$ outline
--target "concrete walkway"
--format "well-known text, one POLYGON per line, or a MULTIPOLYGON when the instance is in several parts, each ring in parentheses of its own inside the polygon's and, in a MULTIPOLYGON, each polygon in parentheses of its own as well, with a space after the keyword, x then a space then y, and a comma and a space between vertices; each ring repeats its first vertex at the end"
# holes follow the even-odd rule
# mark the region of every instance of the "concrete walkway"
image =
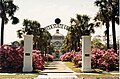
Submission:
MULTIPOLYGON (((54 61, 52 62, 48 65, 49 66, 44 68, 46 69, 42 71, 40 75, 36 78, 33 79, 98 79, 96 78, 77 78, 76 74, 77 75, 83 75, 81 74, 90 75, 101 75, 98 73, 77 73, 73 71, 64 64, 64 62, 60 61, 54 61)), ((102 72, 105 74, 112 74, 110 75, 115 74, 120 74, 120 73, 114 73, 106 72, 102 72)), ((107 79, 119 79, 117 78, 104 78, 107 79)))
POLYGON ((36 78, 34 79, 77 79, 77 76, 74 74, 72 74, 76 72, 73 71, 65 65, 64 64, 62 61, 54 61, 48 65, 49 66, 44 69, 46 70, 43 70, 41 75, 40 75, 36 78))

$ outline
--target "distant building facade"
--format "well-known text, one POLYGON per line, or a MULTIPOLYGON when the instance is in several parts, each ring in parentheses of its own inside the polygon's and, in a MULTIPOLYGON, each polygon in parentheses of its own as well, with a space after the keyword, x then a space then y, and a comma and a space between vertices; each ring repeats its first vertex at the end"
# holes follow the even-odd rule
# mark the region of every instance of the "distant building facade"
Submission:
POLYGON ((62 54, 61 51, 63 41, 64 37, 63 35, 59 33, 59 29, 57 29, 55 34, 52 36, 52 40, 51 41, 54 48, 54 52, 55 51, 53 54, 55 58, 56 56, 56 58, 60 56, 62 54))

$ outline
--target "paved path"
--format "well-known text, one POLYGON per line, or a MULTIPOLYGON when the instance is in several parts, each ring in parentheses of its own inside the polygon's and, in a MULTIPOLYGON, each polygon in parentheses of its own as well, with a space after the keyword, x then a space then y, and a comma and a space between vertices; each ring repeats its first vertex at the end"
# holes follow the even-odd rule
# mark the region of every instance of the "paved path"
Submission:
POLYGON ((77 79, 77 76, 74 74, 72 74, 76 72, 73 71, 65 65, 64 64, 62 61, 54 61, 48 65, 49 66, 44 69, 46 70, 43 70, 41 75, 40 75, 36 78, 34 79, 77 79))
MULTIPOLYGON (((36 78, 34 79, 97 79, 95 78, 77 78, 76 74, 77 75, 84 74, 88 75, 92 74, 97 75, 99 75, 99 73, 76 73, 69 68, 61 61, 54 61, 47 66, 49 67, 44 68, 46 69, 42 71, 41 74, 42 75, 40 75, 36 78)), ((105 73, 108 74, 112 74, 110 75, 115 74, 120 74, 118 73, 105 73)), ((119 79, 117 78, 104 78, 107 79, 119 79)))

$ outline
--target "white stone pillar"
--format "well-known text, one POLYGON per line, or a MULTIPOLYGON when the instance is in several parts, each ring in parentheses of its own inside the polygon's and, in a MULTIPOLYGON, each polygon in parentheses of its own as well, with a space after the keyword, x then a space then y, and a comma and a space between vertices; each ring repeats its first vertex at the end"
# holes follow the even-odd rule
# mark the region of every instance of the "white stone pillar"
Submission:
POLYGON ((29 72, 33 71, 32 62, 32 57, 33 43, 33 35, 24 35, 24 52, 23 65, 23 72, 29 72))
POLYGON ((85 72, 91 72, 92 71, 91 68, 91 36, 82 36, 82 71, 85 72))

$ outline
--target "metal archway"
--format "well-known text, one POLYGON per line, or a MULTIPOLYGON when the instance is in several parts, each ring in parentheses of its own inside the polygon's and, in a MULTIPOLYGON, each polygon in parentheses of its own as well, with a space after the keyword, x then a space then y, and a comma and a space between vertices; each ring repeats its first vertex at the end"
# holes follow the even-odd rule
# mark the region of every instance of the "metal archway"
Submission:
POLYGON ((59 28, 68 30, 69 26, 68 26, 64 24, 60 24, 61 20, 58 18, 56 18, 55 21, 56 24, 52 24, 45 27, 43 28, 47 30, 48 30, 56 28, 59 28))
POLYGON ((59 28, 68 30, 69 26, 62 24, 52 24, 47 26, 46 25, 45 29, 48 30, 56 28, 59 28))

